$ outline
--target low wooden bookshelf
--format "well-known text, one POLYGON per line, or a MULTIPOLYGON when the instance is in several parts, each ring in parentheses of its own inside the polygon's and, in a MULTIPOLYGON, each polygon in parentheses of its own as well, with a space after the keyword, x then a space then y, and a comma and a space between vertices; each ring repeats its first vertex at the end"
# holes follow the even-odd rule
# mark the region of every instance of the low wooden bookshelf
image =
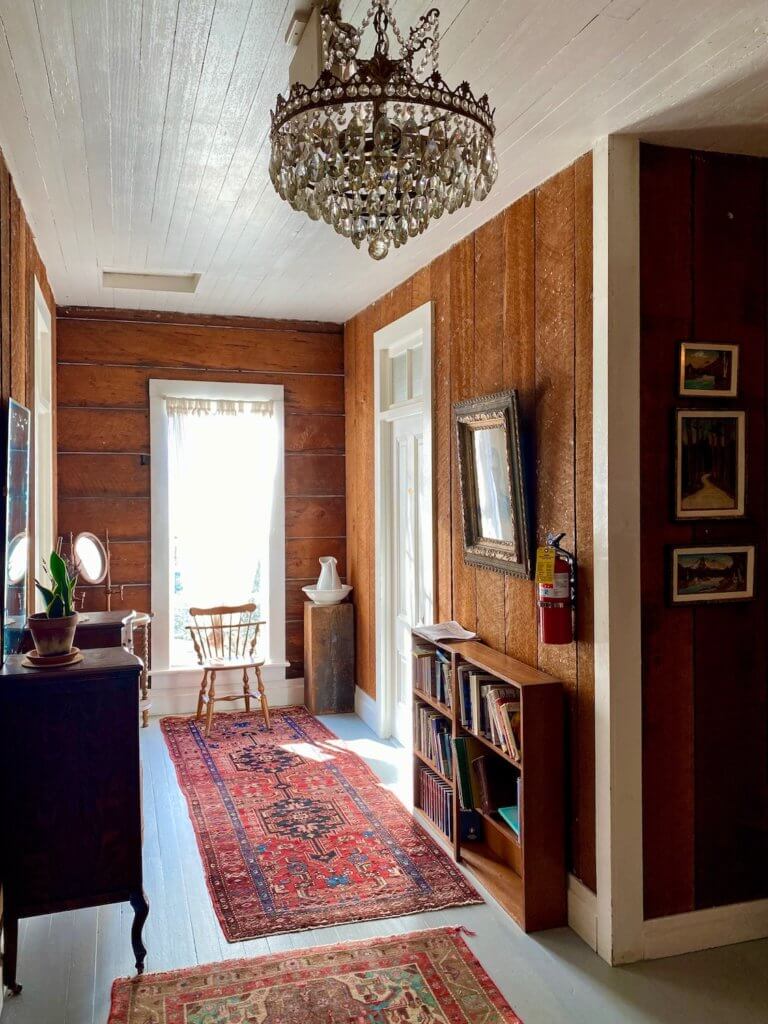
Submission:
POLYGON ((560 681, 476 641, 430 643, 414 633, 414 658, 445 659, 448 666, 443 685, 448 688, 444 701, 416 685, 420 674, 414 671, 414 811, 442 841, 449 845, 456 860, 466 866, 526 932, 567 924, 565 844, 564 691, 560 681), (462 664, 520 692, 520 759, 477 731, 462 724, 458 669, 462 664), (503 793, 508 786, 510 804, 517 804, 519 834, 497 814, 488 814, 476 807, 481 832, 477 839, 461 839, 458 769, 453 739, 470 737, 487 756, 486 771, 497 776, 495 784, 503 793), (418 747, 417 715, 424 705, 447 721, 439 724, 450 736, 452 763, 450 770, 418 747), (441 826, 432 795, 432 815, 423 809, 424 776, 431 772, 429 792, 443 794, 451 815, 448 829, 441 826))

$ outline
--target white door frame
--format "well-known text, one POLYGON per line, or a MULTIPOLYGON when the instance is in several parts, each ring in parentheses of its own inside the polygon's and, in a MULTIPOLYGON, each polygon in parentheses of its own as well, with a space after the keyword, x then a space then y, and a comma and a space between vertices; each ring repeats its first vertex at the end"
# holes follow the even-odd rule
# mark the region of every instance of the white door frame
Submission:
MULTIPOLYGON (((51 313, 36 276, 34 282, 33 327, 33 346, 34 398, 33 402, 34 486, 34 507, 33 511, 34 527, 34 577, 44 578, 43 559, 46 563, 55 545, 55 504, 54 487, 55 443, 53 426, 55 385, 52 322, 51 313)), ((42 599, 36 591, 35 604, 37 611, 42 610, 42 599)))
POLYGON ((391 457, 391 424, 396 419, 420 413, 423 425, 423 451, 424 467, 428 474, 422 495, 422 538, 424 550, 432 553, 432 557, 422 560, 422 587, 426 603, 421 616, 424 622, 432 623, 434 604, 434 585, 433 496, 434 476, 432 446, 432 395, 433 305, 431 300, 374 333, 375 520, 375 542, 376 702, 374 721, 369 722, 380 737, 388 738, 392 733, 392 719, 394 675, 391 663, 392 652, 386 635, 384 610, 394 600, 389 590, 392 573, 384 571, 385 560, 391 557, 393 530, 391 503, 392 472, 391 457), (418 337, 422 338, 422 395, 391 406, 388 384, 382 374, 383 356, 389 357, 394 351, 411 348, 418 337))
MULTIPOLYGON (((276 468, 276 483, 271 516, 269 593, 270 607, 267 625, 270 656, 263 670, 264 682, 283 681, 288 664, 285 659, 285 538, 284 462, 284 390, 283 385, 244 384, 223 382, 149 379, 151 467, 151 604, 155 617, 152 632, 152 686, 178 691, 187 700, 194 697, 200 672, 196 666, 170 666, 169 623, 171 596, 170 548, 168 514, 168 420, 164 398, 169 396, 209 399, 234 399, 246 401, 272 400, 274 404, 274 414, 280 440, 276 468)), ((226 673, 219 688, 222 693, 242 685, 235 679, 236 673, 226 673)))

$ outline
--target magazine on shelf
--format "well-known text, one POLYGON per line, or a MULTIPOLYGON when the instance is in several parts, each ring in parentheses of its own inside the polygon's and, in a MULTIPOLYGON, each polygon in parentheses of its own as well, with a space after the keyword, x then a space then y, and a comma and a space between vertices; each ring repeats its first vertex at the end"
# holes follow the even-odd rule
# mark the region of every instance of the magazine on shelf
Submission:
POLYGON ((435 643, 442 641, 466 641, 478 638, 476 633, 465 629, 457 622, 453 620, 432 625, 421 625, 413 629, 414 634, 430 642, 435 643))

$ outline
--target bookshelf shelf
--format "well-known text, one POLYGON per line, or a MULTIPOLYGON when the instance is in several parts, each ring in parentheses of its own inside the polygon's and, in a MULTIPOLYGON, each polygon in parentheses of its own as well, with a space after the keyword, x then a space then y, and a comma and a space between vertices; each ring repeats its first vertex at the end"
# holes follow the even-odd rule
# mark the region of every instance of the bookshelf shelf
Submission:
MULTIPOLYGON (((418 705, 426 705, 450 723, 450 741, 442 740, 441 752, 449 742, 453 777, 443 774, 427 756, 414 749, 414 812, 453 853, 526 932, 566 924, 564 697, 561 681, 475 641, 430 644, 414 633, 414 678, 413 701, 415 718, 418 705), (418 793, 424 791, 423 775, 430 773, 450 788, 443 800, 451 800, 452 816, 447 830, 418 805, 418 793), (482 730, 521 748, 524 757, 519 761, 484 734, 461 723, 464 716, 472 727, 482 722, 482 730), (518 804, 519 835, 493 809, 518 804), (470 798, 475 807, 474 819, 462 809, 461 800, 470 798), (450 707, 433 693, 450 700, 450 707)), ((445 825, 445 802, 438 816, 445 825)))

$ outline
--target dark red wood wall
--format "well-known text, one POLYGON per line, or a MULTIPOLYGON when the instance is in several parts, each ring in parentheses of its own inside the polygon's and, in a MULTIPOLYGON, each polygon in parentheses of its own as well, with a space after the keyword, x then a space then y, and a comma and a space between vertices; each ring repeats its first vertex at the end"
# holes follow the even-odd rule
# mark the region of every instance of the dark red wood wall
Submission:
POLYGON ((641 491, 643 678, 643 807, 645 916, 649 918, 768 896, 768 769, 767 646, 768 581, 766 577, 766 360, 768 341, 766 306, 768 160, 643 145, 641 149, 641 491), (689 402, 677 396, 678 343, 683 339, 736 342, 740 345, 741 373, 737 399, 713 401, 711 407, 747 411, 747 494, 744 520, 673 522, 674 410, 678 407, 708 408, 706 401, 689 402), (666 599, 670 545, 752 543, 756 544, 756 597, 750 603, 671 607, 666 599))

